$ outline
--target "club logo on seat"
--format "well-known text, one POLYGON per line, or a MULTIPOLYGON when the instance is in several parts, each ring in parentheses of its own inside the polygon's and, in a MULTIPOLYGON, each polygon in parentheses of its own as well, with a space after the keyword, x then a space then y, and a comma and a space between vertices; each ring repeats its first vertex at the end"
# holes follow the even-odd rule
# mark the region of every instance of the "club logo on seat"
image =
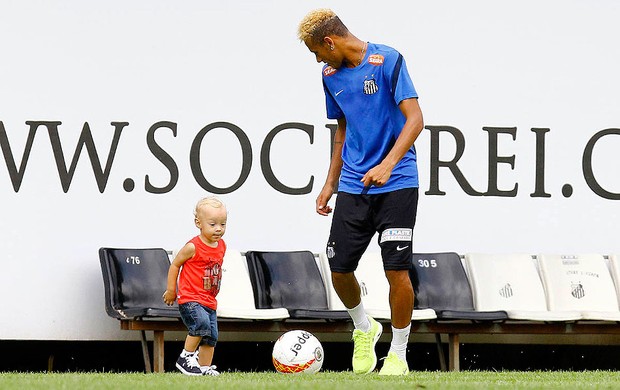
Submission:
POLYGON ((359 285, 360 286, 361 296, 367 296, 368 294, 367 288, 365 282, 362 281, 359 285))
POLYGON ((571 295, 576 298, 579 299, 583 298, 585 295, 585 291, 582 284, 579 282, 575 283, 571 283, 571 295))
POLYGON ((507 283, 506 285, 502 287, 499 291, 499 295, 504 298, 509 298, 513 296, 513 291, 511 286, 510 283, 507 283))

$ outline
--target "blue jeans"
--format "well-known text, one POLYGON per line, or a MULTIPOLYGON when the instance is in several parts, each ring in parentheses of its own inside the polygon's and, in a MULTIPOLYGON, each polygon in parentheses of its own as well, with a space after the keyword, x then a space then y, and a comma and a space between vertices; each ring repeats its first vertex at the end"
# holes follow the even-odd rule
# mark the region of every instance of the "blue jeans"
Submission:
POLYGON ((202 337, 201 344, 205 344, 211 346, 215 346, 218 339, 218 329, 216 311, 197 302, 188 302, 178 305, 182 320, 188 329, 189 336, 195 336, 202 337))

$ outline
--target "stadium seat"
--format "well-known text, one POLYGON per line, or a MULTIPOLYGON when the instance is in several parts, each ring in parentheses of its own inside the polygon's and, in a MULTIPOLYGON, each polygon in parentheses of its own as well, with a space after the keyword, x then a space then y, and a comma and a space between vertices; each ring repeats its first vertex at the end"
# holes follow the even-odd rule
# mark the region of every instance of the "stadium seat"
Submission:
POLYGON ((538 256, 542 279, 547 295, 548 309, 553 310, 571 310, 580 311, 583 320, 620 321, 620 315, 618 299, 615 287, 604 257, 597 254, 565 255, 543 254, 538 256))
POLYGON ((446 253, 414 253, 412 257, 412 267, 410 273, 415 293, 415 309, 422 309, 430 308, 434 310, 439 320, 461 320, 484 321, 496 321, 508 319, 507 313, 501 310, 485 311, 478 311, 474 309, 472 291, 464 268, 459 255, 453 252, 446 253))
POLYGON ((474 299, 474 306, 477 311, 505 310, 509 319, 515 320, 546 321, 572 321, 581 319, 580 311, 548 311, 545 293, 535 260, 530 254, 491 254, 469 253, 465 255, 465 264, 471 285, 474 299))
POLYGON ((327 257, 325 253, 319 253, 319 263, 320 269, 325 285, 328 301, 328 308, 331 310, 346 310, 346 308, 338 296, 335 290, 331 281, 331 272, 329 267, 329 263, 327 257))
POLYGON ((351 320, 346 311, 329 309, 325 284, 313 253, 308 251, 284 251, 280 252, 268 251, 247 251, 245 255, 253 288, 256 308, 262 309, 283 308, 287 309, 291 318, 302 319, 351 320))
POLYGON ((609 261, 611 273, 614 281, 618 298, 618 299, 620 305, 620 254, 614 254, 609 256, 609 261))
POLYGON ((244 319, 253 320, 273 320, 289 318, 289 313, 285 308, 263 309, 257 309, 255 306, 253 290, 245 260, 239 251, 227 249, 222 268, 222 278, 220 290, 217 297, 218 305, 217 314, 218 318, 244 319))
MULTIPOLYGON (((355 274, 361 288, 362 298, 366 312, 375 319, 384 320, 391 320, 391 311, 389 303, 389 294, 390 286, 384 272, 382 258, 380 252, 367 253, 362 256, 355 274)), ((428 308, 424 309, 414 309, 412 315, 412 320, 429 320, 437 318, 437 316, 433 309, 428 308)))
POLYGON ((105 308, 108 315, 118 319, 131 319, 145 317, 166 317, 181 318, 176 303, 172 306, 167 306, 162 299, 162 295, 166 288, 168 271, 170 262, 167 252, 160 248, 139 249, 99 248, 99 255, 104 284, 105 308))

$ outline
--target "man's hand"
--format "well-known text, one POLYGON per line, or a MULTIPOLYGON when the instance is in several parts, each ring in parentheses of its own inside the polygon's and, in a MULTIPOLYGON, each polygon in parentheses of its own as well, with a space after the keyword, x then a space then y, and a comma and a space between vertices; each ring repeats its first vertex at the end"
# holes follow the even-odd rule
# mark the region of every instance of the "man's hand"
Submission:
POLYGON ((331 198, 333 194, 333 187, 325 185, 316 200, 316 212, 321 215, 326 216, 332 212, 332 208, 327 204, 331 198))
POLYGON ((390 167, 387 163, 383 162, 382 163, 372 168, 365 174, 361 180, 365 187, 369 187, 372 185, 379 187, 385 185, 391 176, 392 171, 393 167, 390 167))

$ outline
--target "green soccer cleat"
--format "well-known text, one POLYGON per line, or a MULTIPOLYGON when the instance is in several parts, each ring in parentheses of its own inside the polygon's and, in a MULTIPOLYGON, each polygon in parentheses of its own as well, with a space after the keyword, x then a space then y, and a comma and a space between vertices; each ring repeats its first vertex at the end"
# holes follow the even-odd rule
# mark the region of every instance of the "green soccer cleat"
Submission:
POLYGON ((376 368, 377 358, 375 351, 375 346, 382 333, 382 325, 370 317, 368 317, 372 328, 367 332, 356 329, 353 332, 354 349, 352 362, 354 374, 366 374, 371 372, 376 368))
POLYGON ((409 371, 407 362, 402 360, 393 352, 389 352, 379 373, 379 375, 407 375, 409 371))

